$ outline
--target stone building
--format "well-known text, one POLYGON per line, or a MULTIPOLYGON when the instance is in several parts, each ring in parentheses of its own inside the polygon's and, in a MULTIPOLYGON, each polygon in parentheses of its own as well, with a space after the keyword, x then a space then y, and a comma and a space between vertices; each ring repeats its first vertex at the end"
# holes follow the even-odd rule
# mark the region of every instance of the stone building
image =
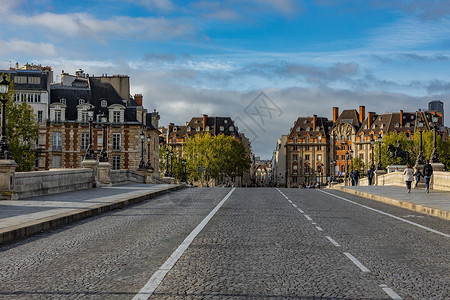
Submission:
POLYGON ((325 183, 333 177, 345 177, 353 171, 352 160, 358 157, 366 167, 377 164, 378 159, 371 156, 373 151, 371 140, 376 141, 378 137, 392 132, 403 133, 410 140, 419 129, 419 122, 424 124, 422 130, 427 131, 432 130, 431 124, 433 113, 437 114, 439 118, 438 124, 443 124, 443 111, 427 111, 405 112, 401 109, 399 112, 379 114, 369 111, 366 118, 365 106, 360 106, 359 110, 353 109, 343 111, 339 115, 339 107, 333 107, 333 120, 330 121, 326 118, 314 116, 298 118, 291 130, 286 143, 286 163, 287 187, 296 187, 303 184, 325 183))
POLYGON ((329 159, 328 155, 329 139, 328 133, 331 125, 327 118, 314 115, 311 117, 299 117, 291 129, 286 141, 286 181, 287 187, 297 187, 303 184, 309 185, 318 182, 326 182, 326 177, 329 166, 329 159))
POLYGON ((88 110, 94 110, 94 116, 92 122, 92 142, 95 153, 98 156, 103 147, 103 128, 101 120, 102 115, 107 116, 106 131, 106 140, 108 157, 113 169, 137 169, 142 159, 147 163, 148 155, 148 146, 147 137, 150 137, 150 162, 155 171, 154 176, 158 176, 159 164, 159 137, 158 124, 159 116, 156 111, 149 113, 142 107, 142 95, 138 94, 131 98, 123 99, 111 84, 103 82, 100 79, 86 75, 80 69, 74 77, 64 72, 61 78, 61 83, 51 85, 51 96, 49 108, 49 115, 46 125, 46 134, 40 134, 37 152, 39 156, 39 162, 36 167, 40 169, 63 168, 79 168, 89 145, 89 123, 88 110), (139 137, 144 133, 144 141, 139 137))

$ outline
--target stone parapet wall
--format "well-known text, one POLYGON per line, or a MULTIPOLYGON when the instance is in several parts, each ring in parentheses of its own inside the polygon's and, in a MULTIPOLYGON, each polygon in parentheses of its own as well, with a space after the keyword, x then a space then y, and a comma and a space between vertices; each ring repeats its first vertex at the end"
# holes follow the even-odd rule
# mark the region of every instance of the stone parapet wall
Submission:
POLYGON ((93 188, 92 175, 92 169, 59 169, 57 170, 30 172, 19 172, 15 173, 15 191, 20 199, 65 192, 89 188, 93 188))
POLYGON ((111 170, 110 175, 110 179, 112 184, 114 185, 118 185, 130 183, 145 183, 145 175, 137 172, 136 171, 126 170, 111 170))
POLYGON ((432 182, 432 188, 436 190, 449 191, 450 191, 450 172, 439 171, 435 171, 434 173, 433 171, 432 182))

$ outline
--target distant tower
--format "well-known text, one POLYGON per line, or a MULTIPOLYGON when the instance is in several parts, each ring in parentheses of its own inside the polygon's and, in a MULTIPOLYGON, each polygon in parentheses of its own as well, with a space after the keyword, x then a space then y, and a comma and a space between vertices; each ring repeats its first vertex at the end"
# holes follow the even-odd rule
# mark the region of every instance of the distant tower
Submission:
POLYGON ((428 111, 435 111, 441 113, 442 113, 442 124, 444 124, 444 106, 443 102, 438 100, 435 100, 428 103, 428 111))

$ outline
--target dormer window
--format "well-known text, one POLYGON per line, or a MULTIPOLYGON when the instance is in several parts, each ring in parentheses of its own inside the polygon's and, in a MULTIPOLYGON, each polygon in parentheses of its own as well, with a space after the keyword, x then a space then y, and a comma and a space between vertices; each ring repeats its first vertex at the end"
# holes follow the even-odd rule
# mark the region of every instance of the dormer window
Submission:
POLYGON ((186 130, 189 132, 191 131, 191 127, 188 126, 186 130))
POLYGON ((317 125, 315 130, 318 131, 320 130, 320 127, 318 126, 317 125))
POLYGON ((306 131, 310 131, 310 127, 308 127, 307 126, 306 131))
POLYGON ((297 126, 296 131, 300 131, 300 127, 298 127, 297 126))
POLYGON ((395 126, 397 129, 399 127, 399 123, 396 123, 395 126))
POLYGON ((85 102, 85 100, 83 99, 79 99, 78 102, 79 106, 80 104, 84 104, 85 102))
POLYGON ((208 127, 207 125, 205 128, 206 131, 209 131, 210 129, 209 125, 208 127))
POLYGON ((227 124, 228 122, 228 120, 224 120, 224 123, 227 124))
POLYGON ((220 131, 224 131, 224 126, 220 126, 219 129, 220 131))
POLYGON ((106 99, 102 99, 104 100, 101 100, 101 107, 106 108, 108 105, 108 103, 106 99))
POLYGON ((298 139, 297 141, 297 137, 294 137, 293 139, 293 143, 297 143, 298 139))
POLYGON ((66 104, 66 99, 64 98, 60 98, 60 103, 65 104, 66 104))
POLYGON ((406 123, 405 126, 406 127, 410 127, 410 123, 406 123))
POLYGON ((373 124, 372 127, 372 129, 375 129, 376 128, 376 124, 373 124))
POLYGON ((199 126, 197 126, 196 130, 199 131, 201 130, 201 127, 199 126))
POLYGON ((114 111, 113 114, 113 123, 120 123, 120 111, 114 111))
POLYGON ((229 131, 234 131, 234 127, 232 126, 230 126, 229 129, 229 131))

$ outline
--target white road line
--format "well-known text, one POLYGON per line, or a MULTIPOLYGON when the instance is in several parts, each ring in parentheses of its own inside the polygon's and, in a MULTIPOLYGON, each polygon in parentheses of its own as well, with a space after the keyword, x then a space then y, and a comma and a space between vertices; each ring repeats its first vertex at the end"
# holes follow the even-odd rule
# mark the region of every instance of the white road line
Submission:
POLYGON ((448 238, 450 235, 433 229, 413 222, 396 216, 376 209, 363 205, 345 198, 335 195, 331 193, 320 190, 317 190, 321 192, 340 199, 348 202, 365 208, 373 211, 393 218, 404 222, 417 227, 443 236, 448 238))
POLYGON ((340 247, 340 244, 339 244, 332 238, 330 236, 326 236, 326 237, 334 246, 339 247, 340 247))
POLYGON ((304 213, 304 211, 297 207, 297 209, 300 213, 304 213))
POLYGON ((344 252, 344 256, 345 255, 363 272, 369 272, 371 271, 367 268, 358 260, 351 254, 347 252, 344 252))
POLYGON ((385 294, 387 294, 392 298, 390 299, 397 300, 401 300, 403 299, 390 288, 387 287, 387 285, 383 284, 379 286, 387 293, 385 294))
POLYGON ((295 204, 293 204, 292 203, 293 207, 297 208, 297 205, 295 204))
POLYGON ((304 213, 305 218, 310 221, 312 221, 312 219, 309 215, 305 214, 304 213))
POLYGON ((145 300, 149 298, 159 285, 167 274, 187 249, 195 238, 202 230, 210 220, 221 207, 228 199, 234 191, 235 189, 234 187, 221 201, 201 222, 185 239, 166 261, 153 275, 150 279, 137 295, 132 300, 145 300))
POLYGON ((316 226, 316 229, 320 231, 324 231, 323 230, 320 226, 316 226))

